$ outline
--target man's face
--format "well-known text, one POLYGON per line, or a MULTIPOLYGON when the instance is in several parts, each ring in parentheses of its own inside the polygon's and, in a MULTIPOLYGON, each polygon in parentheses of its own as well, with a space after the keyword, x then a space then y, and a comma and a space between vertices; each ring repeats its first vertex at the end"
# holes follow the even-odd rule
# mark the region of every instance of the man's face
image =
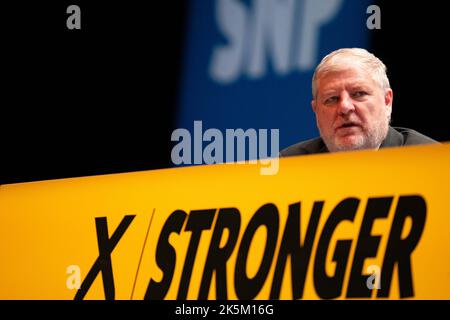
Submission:
POLYGON ((391 89, 383 90, 366 71, 357 66, 352 66, 345 70, 326 73, 318 78, 316 99, 312 101, 312 106, 315 113, 317 123, 321 136, 330 152, 364 149, 377 149, 384 139, 387 133, 392 102, 393 94, 391 89))

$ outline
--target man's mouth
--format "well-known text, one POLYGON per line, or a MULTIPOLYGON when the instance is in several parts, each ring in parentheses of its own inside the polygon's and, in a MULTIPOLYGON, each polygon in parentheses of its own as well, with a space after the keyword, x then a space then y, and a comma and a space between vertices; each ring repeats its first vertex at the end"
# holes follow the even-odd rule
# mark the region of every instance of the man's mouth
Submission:
POLYGON ((355 123, 346 123, 342 125, 338 128, 343 128, 355 126, 359 126, 355 123))
POLYGON ((336 132, 337 131, 344 133, 351 133, 355 130, 357 130, 361 128, 361 127, 358 123, 352 122, 347 122, 349 123, 344 123, 340 125, 336 128, 336 132))

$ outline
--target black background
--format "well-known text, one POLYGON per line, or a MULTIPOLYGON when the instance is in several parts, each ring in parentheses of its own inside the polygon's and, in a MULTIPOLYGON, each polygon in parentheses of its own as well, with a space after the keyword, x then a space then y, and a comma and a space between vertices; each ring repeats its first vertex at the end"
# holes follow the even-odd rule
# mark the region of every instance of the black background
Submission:
POLYGON ((372 31, 373 53, 379 57, 387 66, 390 83, 394 92, 394 100, 392 118, 392 125, 412 128, 439 141, 450 141, 450 126, 447 119, 449 105, 446 99, 446 93, 449 89, 447 77, 448 67, 448 50, 445 45, 449 27, 447 23, 448 18, 443 2, 435 1, 404 2, 398 1, 380 0, 376 2, 381 8, 381 29, 372 31))
POLYGON ((2 33, 6 33, 6 71, 3 75, 2 120, 2 156, 1 179, 3 183, 141 170, 166 167, 170 165, 170 139, 177 96, 178 74, 180 67, 186 3, 182 1, 149 1, 145 2, 129 1, 30 1, 10 5, 2 14, 7 15, 2 33), (72 3, 81 7, 81 30, 67 30, 66 25, 66 9, 72 3))
MULTIPOLYGON (((170 136, 174 126, 183 45, 189 1, 41 1, 37 0, 2 4, 0 20, 1 24, 2 44, 1 151, 0 183, 9 183, 170 167, 170 136), (81 30, 66 29, 67 8, 71 3, 81 6, 81 30)), ((394 92, 393 125, 413 128, 439 141, 450 141, 450 131, 446 116, 447 112, 446 87, 447 51, 443 48, 446 37, 446 13, 443 2, 428 1, 421 4, 395 1, 376 1, 381 9, 381 30, 372 30, 373 52, 385 62, 394 92)))

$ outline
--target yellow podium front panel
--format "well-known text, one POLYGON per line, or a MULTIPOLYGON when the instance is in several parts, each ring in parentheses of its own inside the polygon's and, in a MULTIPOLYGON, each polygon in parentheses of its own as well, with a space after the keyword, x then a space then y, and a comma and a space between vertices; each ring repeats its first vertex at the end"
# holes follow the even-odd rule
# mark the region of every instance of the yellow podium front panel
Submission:
POLYGON ((279 159, 279 172, 273 175, 261 175, 261 164, 229 164, 191 167, 5 185, 0 185, 0 299, 450 299, 450 144, 389 149, 285 158, 279 159))

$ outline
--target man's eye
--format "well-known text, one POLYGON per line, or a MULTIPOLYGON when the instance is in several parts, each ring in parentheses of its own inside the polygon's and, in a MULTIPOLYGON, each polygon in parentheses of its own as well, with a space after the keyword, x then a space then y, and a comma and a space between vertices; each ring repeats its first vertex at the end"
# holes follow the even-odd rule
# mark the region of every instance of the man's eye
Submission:
POLYGON ((327 98, 324 102, 324 104, 329 104, 334 103, 338 101, 338 97, 336 96, 331 97, 327 98))
POLYGON ((367 95, 367 93, 363 91, 358 91, 354 93, 353 92, 353 97, 357 98, 362 97, 366 95, 367 95))

